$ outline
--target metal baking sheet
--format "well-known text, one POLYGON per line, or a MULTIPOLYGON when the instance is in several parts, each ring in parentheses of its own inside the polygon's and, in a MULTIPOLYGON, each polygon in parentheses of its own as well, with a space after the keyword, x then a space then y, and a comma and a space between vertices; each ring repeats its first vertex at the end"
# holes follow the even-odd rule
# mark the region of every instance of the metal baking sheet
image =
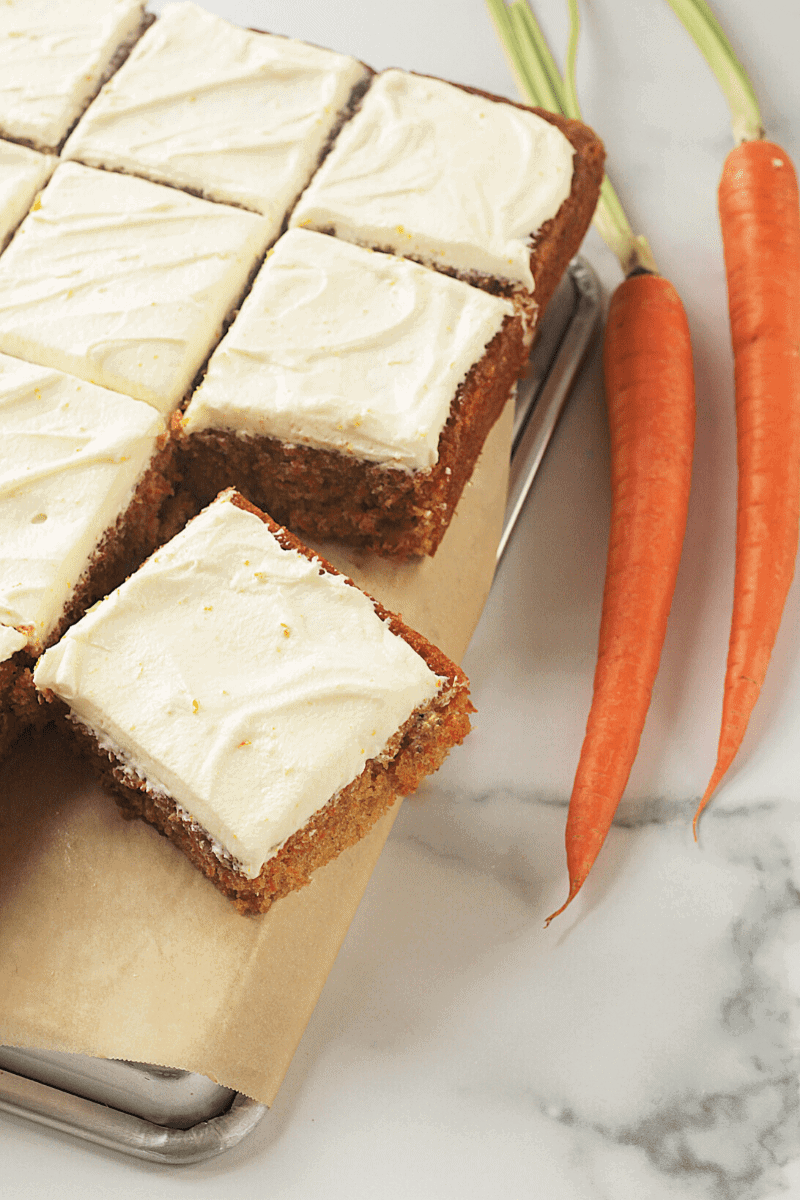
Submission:
MULTIPOLYGON (((0 1110, 139 1158, 176 1165, 196 1162, 216 1156, 240 1142, 266 1114, 267 1107, 194 1073, 150 1065, 29 1049, 0 1047, 0 1110)), ((573 259, 541 322, 528 369, 518 388, 513 436, 509 493, 498 557, 500 561, 600 319, 600 288, 595 274, 582 258, 573 259)))
POLYGON ((596 275, 584 258, 576 257, 571 262, 542 319, 531 355, 527 372, 519 384, 513 433, 509 491, 502 533, 497 553, 498 564, 502 557, 574 383, 600 322, 600 286, 596 275))
POLYGON ((266 1106, 218 1086, 203 1076, 144 1065, 4 1047, 0 1051, 0 1109, 74 1136, 139 1158, 175 1165, 198 1162, 220 1154, 240 1142, 266 1114, 266 1106), (195 1093, 194 1123, 185 1127, 186 1096, 195 1093), (130 1110, 149 1111, 161 1117, 162 1124, 130 1110), (213 1111, 215 1115, 197 1120, 201 1111, 213 1111), (42 1076, 55 1082, 44 1083, 42 1076))

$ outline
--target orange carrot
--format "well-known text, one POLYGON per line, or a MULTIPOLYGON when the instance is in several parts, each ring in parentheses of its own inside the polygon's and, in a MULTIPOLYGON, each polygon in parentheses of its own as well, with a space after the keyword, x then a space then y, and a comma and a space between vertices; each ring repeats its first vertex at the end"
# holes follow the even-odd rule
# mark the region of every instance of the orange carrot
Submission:
POLYGON ((636 755, 658 667, 679 564, 687 516, 694 437, 694 380, 688 322, 678 294, 666 279, 650 273, 629 275, 612 296, 605 334, 604 369, 611 444, 612 488, 611 526, 593 697, 569 807, 566 834, 569 896, 548 922, 564 910, 580 890, 606 837, 636 755))
MULTIPOLYGON (((569 893, 565 904, 548 918, 546 924, 563 911, 582 887, 605 839, 635 759, 659 663, 679 563, 687 516, 694 434, 694 383, 688 322, 675 288, 658 275, 647 239, 634 233, 613 187, 605 175, 593 223, 619 260, 625 278, 612 297, 605 335, 604 364, 611 443, 611 530, 593 699, 569 806, 566 835, 569 893)), ((577 0, 569 0, 570 32, 563 80, 527 0, 486 0, 523 94, 532 102, 579 120, 581 115, 574 83, 579 25, 577 0)))
POLYGON ((699 816, 738 751, 766 673, 794 570, 800 521, 800 204, 796 174, 787 153, 766 140, 744 141, 728 154, 718 194, 728 288, 735 375, 738 473, 738 495, 734 597, 717 763, 694 819, 695 837, 699 816))

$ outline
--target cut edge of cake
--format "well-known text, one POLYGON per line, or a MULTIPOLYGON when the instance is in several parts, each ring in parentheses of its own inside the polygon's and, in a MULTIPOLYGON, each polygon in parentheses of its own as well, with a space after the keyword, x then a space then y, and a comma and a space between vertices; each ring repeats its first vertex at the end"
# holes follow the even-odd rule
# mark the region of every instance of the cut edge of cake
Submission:
POLYGON ((278 242, 227 335, 211 359, 206 376, 182 417, 172 421, 188 482, 203 504, 231 483, 283 525, 316 540, 339 539, 386 556, 401 558, 435 554, 490 430, 511 397, 530 351, 531 331, 513 304, 396 256, 381 254, 313 232, 293 228, 278 242), (305 378, 304 359, 296 362, 285 320, 310 323, 310 369, 325 355, 351 377, 334 375, 325 387, 353 403, 349 415, 328 416, 328 400, 304 392, 296 404, 318 406, 318 442, 295 431, 281 380, 289 390, 305 378), (327 323, 318 307, 318 281, 306 282, 312 266, 333 291, 357 289, 363 278, 370 323, 363 334, 339 322, 337 309, 327 323), (361 336, 369 348, 377 337, 376 363, 385 358, 389 411, 401 413, 405 423, 396 433, 381 412, 381 388, 360 387, 361 336), (260 411, 253 365, 263 359, 275 381, 276 417, 267 405, 260 411), (311 294, 307 312, 296 288, 311 294), (280 434, 269 427, 277 418, 286 427, 280 434), (319 251, 338 247, 328 260, 319 251), (358 370, 347 364, 352 350, 358 370), (350 442, 362 438, 363 453, 350 442), (408 387, 408 400, 394 396, 408 387))
POLYGON ((439 441, 438 462, 430 469, 414 473, 327 450, 282 442, 273 438, 246 437, 229 430, 206 430, 188 435, 182 432, 179 416, 172 420, 186 481, 200 503, 206 503, 221 489, 232 484, 255 503, 275 513, 277 520, 313 540, 339 540, 380 555, 401 560, 434 555, 447 530, 460 497, 474 469, 488 434, 515 392, 518 377, 527 359, 529 347, 521 317, 507 319, 458 388, 439 441))
POLYGON ((28 650, 26 636, 12 627, 0 625, 0 760, 4 757, 24 731, 35 723, 39 709, 32 684, 31 671, 35 660, 28 650))

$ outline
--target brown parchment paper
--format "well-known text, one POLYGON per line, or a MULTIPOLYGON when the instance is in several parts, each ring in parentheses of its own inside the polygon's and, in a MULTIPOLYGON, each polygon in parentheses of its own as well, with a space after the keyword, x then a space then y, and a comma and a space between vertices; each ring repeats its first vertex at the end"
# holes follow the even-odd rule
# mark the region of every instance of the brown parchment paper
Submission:
MULTIPOLYGON (((399 807, 385 816, 366 839, 315 874, 310 885, 280 901, 261 917, 243 918, 174 847, 144 823, 122 821, 114 803, 55 736, 48 733, 20 744, 0 769, 0 1042, 147 1062, 199 1072, 267 1104, 273 1100, 355 912, 399 807)), ((463 654, 490 589, 505 503, 511 434, 511 404, 492 432, 448 532, 433 560, 397 566, 326 544, 323 551, 334 564, 458 661, 463 654)))

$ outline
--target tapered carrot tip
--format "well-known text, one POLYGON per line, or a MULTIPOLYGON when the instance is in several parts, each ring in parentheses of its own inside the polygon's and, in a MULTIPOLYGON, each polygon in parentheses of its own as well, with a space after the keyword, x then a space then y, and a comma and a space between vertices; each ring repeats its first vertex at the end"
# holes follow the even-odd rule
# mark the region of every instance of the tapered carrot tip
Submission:
POLYGON ((698 844, 698 832, 699 820, 709 801, 716 785, 716 780, 713 780, 714 786, 709 785, 699 804, 694 816, 692 825, 694 840, 698 844))
POLYGON ((585 877, 579 881, 573 881, 570 887, 569 895, 564 903, 556 910, 547 917, 544 924, 544 928, 547 929, 552 921, 564 912, 581 889, 585 877))
POLYGON ((718 762, 707 787, 705 792, 702 797, 693 819, 693 829, 694 839, 697 844, 698 841, 698 827, 700 818, 716 789, 726 771, 728 763, 718 762))

